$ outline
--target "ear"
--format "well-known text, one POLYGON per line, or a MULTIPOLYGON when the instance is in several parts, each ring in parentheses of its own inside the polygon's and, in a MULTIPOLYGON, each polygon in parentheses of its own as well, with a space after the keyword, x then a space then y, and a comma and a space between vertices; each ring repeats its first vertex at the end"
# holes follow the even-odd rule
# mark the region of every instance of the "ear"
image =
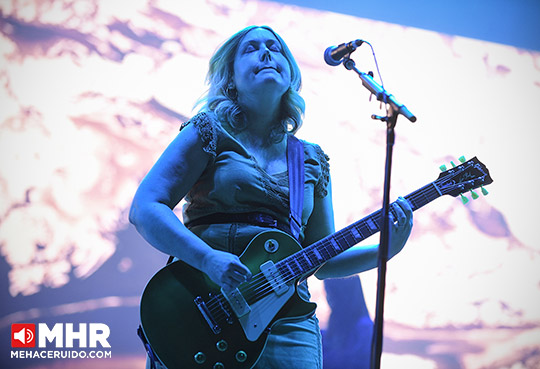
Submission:
POLYGON ((238 97, 238 92, 234 83, 235 82, 230 81, 227 85, 225 92, 228 97, 233 100, 236 101, 238 97))

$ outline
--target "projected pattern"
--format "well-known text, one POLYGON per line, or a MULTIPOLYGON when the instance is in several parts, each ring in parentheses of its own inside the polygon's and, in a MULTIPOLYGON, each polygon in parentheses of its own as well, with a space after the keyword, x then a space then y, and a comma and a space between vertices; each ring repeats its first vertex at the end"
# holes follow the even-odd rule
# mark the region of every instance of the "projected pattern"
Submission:
MULTIPOLYGON (((299 137, 319 143, 331 157, 337 229, 348 224, 380 207, 384 156, 384 125, 368 118, 372 113, 383 114, 355 76, 342 68, 330 68, 322 62, 322 52, 327 46, 361 37, 373 43, 386 86, 420 118, 414 126, 403 119, 398 121, 392 196, 404 195, 436 178, 438 166, 460 156, 478 156, 490 169, 495 182, 489 189, 491 194, 464 207, 454 198, 443 198, 416 213, 413 235, 404 252, 390 263, 387 288, 385 366, 397 368, 410 361, 417 368, 449 367, 454 363, 464 368, 532 368, 540 363, 540 249, 534 229, 532 210, 539 205, 534 193, 519 199, 519 184, 535 184, 538 176, 529 161, 537 155, 538 119, 515 116, 540 101, 540 54, 524 50, 334 14, 254 1, 202 1, 197 3, 138 0, 127 2, 88 1, 4 2, 0 5, 0 82, 0 248, 9 268, 9 293, 13 296, 31 296, 47 288, 60 288, 74 279, 88 278, 114 254, 117 244, 116 233, 127 225, 126 212, 138 182, 176 133, 180 122, 193 114, 192 105, 203 91, 208 58, 220 42, 246 24, 269 24, 282 34, 296 57, 303 72, 307 115, 299 137)), ((318 304, 322 328, 326 328, 330 313, 322 283, 312 280, 311 286, 318 304)), ((369 310, 373 312, 376 272, 361 275, 369 310)), ((363 46, 353 55, 361 71, 375 70, 370 50, 363 46)))

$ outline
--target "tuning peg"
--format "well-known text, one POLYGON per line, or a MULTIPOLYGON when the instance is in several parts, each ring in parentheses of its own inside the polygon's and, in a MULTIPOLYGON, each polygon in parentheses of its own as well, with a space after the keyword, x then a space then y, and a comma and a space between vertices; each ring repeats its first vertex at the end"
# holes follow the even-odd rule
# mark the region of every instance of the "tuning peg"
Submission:
POLYGON ((479 196, 475 191, 471 189, 471 191, 470 189, 472 199, 475 200, 478 198, 479 198, 479 196))
POLYGON ((443 172, 447 170, 447 166, 443 164, 444 165, 442 165, 438 168, 443 172))
POLYGON ((450 162, 453 168, 457 167, 456 166, 454 162, 452 161, 450 162))
POLYGON ((465 163, 466 161, 466 160, 465 156, 462 156, 457 159, 462 163, 465 163))
POLYGON ((463 204, 466 204, 470 201, 462 194, 460 194, 461 200, 463 204))
POLYGON ((481 188, 481 191, 484 196, 488 195, 489 193, 483 186, 479 187, 481 188))

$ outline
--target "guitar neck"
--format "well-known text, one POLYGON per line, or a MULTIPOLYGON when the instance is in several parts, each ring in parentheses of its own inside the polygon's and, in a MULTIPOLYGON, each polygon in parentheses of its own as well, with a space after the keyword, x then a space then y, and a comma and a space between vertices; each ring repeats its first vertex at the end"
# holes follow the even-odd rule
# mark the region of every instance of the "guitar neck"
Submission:
MULTIPOLYGON (((325 262, 374 234, 380 231, 383 214, 381 209, 350 225, 333 234, 326 237, 296 253, 280 261, 276 266, 281 272, 289 276, 294 276, 299 277, 307 274, 318 268, 325 262)), ((404 197, 410 204, 413 211, 418 209, 443 195, 435 183, 435 181, 404 197)))

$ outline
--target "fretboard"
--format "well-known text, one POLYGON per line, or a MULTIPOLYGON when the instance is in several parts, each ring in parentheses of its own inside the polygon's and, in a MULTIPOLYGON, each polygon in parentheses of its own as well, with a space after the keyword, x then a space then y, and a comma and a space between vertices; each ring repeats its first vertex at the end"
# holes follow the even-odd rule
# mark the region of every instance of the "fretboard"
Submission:
MULTIPOLYGON (((381 209, 350 225, 333 234, 328 236, 292 255, 280 261, 276 266, 282 275, 286 276, 286 280, 292 280, 307 274, 315 270, 325 262, 380 231, 382 220, 382 209, 381 209)), ((414 211, 434 200, 442 195, 436 184, 433 182, 405 196, 414 211)), ((390 213, 391 221, 395 215, 390 213)))

